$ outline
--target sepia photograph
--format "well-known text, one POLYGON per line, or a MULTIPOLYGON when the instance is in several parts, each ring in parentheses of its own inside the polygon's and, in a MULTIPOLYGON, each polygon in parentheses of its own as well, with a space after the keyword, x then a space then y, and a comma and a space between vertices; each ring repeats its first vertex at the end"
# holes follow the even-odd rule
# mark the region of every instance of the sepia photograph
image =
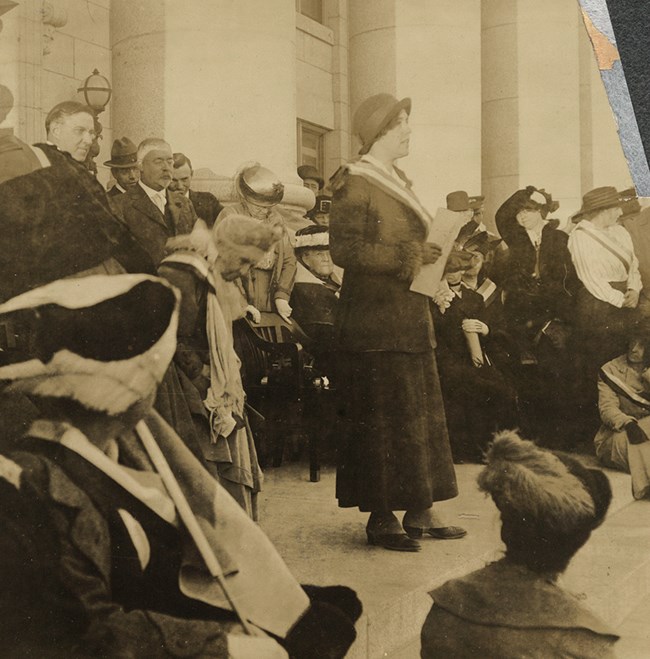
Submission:
POLYGON ((650 154, 649 0, 0 0, 0 656, 12 659, 310 659, 597 658, 644 659, 650 655, 650 154))

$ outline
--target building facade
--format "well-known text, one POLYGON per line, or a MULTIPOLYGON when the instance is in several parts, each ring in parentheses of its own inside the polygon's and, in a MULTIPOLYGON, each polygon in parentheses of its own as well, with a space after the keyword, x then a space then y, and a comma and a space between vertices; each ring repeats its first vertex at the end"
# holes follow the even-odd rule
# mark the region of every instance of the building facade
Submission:
POLYGON ((48 0, 17 0, 17 6, 3 14, 0 36, 0 82, 10 88, 17 102, 6 123, 28 142, 44 140, 43 116, 56 103, 81 96, 77 90, 95 67, 112 82, 112 99, 100 119, 104 127, 99 175, 106 182, 110 174, 101 164, 108 159, 113 138, 127 135, 136 143, 148 136, 164 136, 175 151, 187 153, 198 172, 196 187, 213 190, 225 200, 232 195, 231 178, 240 163, 256 160, 276 171, 287 184, 286 206, 300 214, 314 202, 295 174, 297 164, 316 164, 327 177, 356 153, 358 145, 350 130, 351 113, 366 96, 382 91, 413 98, 411 153, 402 163, 422 201, 432 210, 443 203, 447 192, 458 189, 485 194, 487 219, 513 190, 531 184, 548 189, 562 203, 560 217, 577 210, 582 193, 599 185, 632 185, 610 110, 576 0, 294 0, 48 0))

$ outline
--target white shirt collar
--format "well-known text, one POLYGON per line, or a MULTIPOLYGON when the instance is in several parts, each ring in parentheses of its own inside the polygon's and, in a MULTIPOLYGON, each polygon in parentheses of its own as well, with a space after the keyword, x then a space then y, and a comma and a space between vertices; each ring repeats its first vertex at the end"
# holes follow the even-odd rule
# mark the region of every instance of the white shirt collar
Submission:
POLYGON ((138 182, 141 187, 145 192, 154 205, 157 207, 160 212, 164 215, 167 202, 166 188, 159 191, 154 190, 139 180, 138 182))
POLYGON ((122 187, 119 183, 116 182, 114 187, 118 189, 120 192, 125 193, 126 193, 126 189, 122 187))

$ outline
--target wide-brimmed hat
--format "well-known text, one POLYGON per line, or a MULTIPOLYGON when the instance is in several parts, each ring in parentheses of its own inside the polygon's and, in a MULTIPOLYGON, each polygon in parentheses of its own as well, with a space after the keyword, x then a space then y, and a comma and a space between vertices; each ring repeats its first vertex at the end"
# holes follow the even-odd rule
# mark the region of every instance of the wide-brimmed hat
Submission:
POLYGON ((366 154, 381 133, 399 113, 403 108, 410 116, 411 108, 411 98, 406 98, 398 100, 390 94, 381 93, 372 96, 363 101, 354 114, 352 125, 354 133, 360 138, 362 146, 359 151, 360 154, 366 154))
POLYGON ((15 297, 0 305, 0 321, 19 328, 14 344, 0 352, 0 380, 8 381, 11 390, 42 397, 70 399, 90 410, 111 414, 119 414, 154 393, 162 379, 175 352, 178 309, 178 294, 165 280, 146 275, 96 275, 81 278, 58 280, 15 297))
POLYGON ((312 225, 301 228, 295 233, 294 250, 309 249, 329 249, 329 232, 326 227, 315 225, 312 225))
POLYGON ((469 197, 466 191, 462 190, 449 193, 446 198, 447 209, 451 211, 458 212, 466 211, 471 209, 470 204, 469 197))
POLYGON ((612 186, 603 186, 592 190, 583 195, 582 207, 570 217, 574 222, 579 221, 584 215, 592 212, 605 210, 611 208, 622 207, 622 203, 619 192, 612 186))
POLYGON ((320 190, 324 185, 324 180, 317 169, 311 165, 302 165, 297 168, 298 175, 302 180, 311 179, 317 181, 320 190))
POLYGON ((468 270, 472 265, 473 258, 470 253, 460 250, 452 250, 446 262, 444 270, 445 273, 450 273, 468 270))
POLYGON ((481 208, 484 204, 485 197, 482 195, 469 196, 469 207, 473 210, 477 210, 481 208))
POLYGON ((255 205, 265 207, 271 207, 277 204, 282 200, 284 192, 284 186, 275 173, 257 163, 250 163, 241 167, 236 176, 235 184, 238 194, 245 200, 255 205))
POLYGON ((126 168, 131 168, 137 166, 137 146, 127 137, 123 137, 114 141, 111 151, 111 160, 104 162, 104 165, 115 169, 126 168))

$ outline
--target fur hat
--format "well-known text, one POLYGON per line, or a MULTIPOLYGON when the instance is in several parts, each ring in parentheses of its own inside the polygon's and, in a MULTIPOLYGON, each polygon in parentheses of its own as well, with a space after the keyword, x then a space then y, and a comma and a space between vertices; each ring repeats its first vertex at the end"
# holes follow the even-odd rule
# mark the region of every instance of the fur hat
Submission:
POLYGON ((280 225, 272 223, 265 223, 245 215, 235 214, 224 217, 220 222, 216 223, 213 229, 213 239, 216 245, 219 258, 231 262, 237 259, 242 259, 251 263, 257 263, 282 236, 283 232, 280 225))
POLYGON ((38 396, 71 399, 90 410, 117 415, 155 392, 175 352, 178 311, 178 297, 174 289, 163 280, 145 275, 96 275, 81 278, 58 280, 15 297, 0 306, 0 321, 21 327, 15 347, 0 352, 0 380, 9 381, 11 390, 38 396))
POLYGON ((514 431, 506 431, 496 435, 494 441, 487 454, 487 467, 479 474, 478 483, 480 488, 491 495, 501 514, 502 525, 501 536, 507 548, 506 555, 511 561, 520 564, 537 573, 558 573, 564 570, 573 556, 588 539, 592 531, 602 523, 611 502, 612 494, 608 479, 601 470, 587 468, 578 460, 571 456, 542 449, 522 438, 514 431))

